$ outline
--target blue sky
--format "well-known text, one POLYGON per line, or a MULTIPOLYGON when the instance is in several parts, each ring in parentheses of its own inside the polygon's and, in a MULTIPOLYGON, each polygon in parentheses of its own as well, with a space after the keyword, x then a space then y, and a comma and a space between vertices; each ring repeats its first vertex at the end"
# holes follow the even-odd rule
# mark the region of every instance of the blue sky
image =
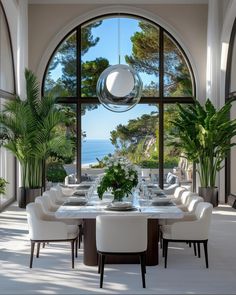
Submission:
POLYGON ((88 52, 83 56, 83 61, 92 60, 99 56, 101 56, 108 59, 111 65, 118 64, 119 62, 119 51, 121 58, 121 63, 125 63, 124 56, 131 54, 132 50, 132 43, 130 40, 130 38, 135 32, 140 31, 137 20, 125 18, 111 18, 103 20, 102 25, 101 25, 91 30, 94 38, 99 37, 99 41, 95 46, 90 48, 88 52), (120 46, 117 44, 120 43, 120 46))
MULTIPOLYGON (((99 41, 95 47, 91 47, 87 53, 83 57, 83 61, 92 60, 99 56, 106 58, 109 60, 110 65, 119 64, 119 51, 121 58, 121 63, 125 63, 124 55, 130 55, 132 52, 132 43, 129 38, 136 32, 140 30, 137 20, 126 18, 121 18, 118 24, 118 18, 111 18, 109 19, 105 19, 101 25, 93 29, 92 32, 94 38, 99 37, 99 41), (120 42, 120 46, 118 46, 118 42, 120 42), (120 32, 118 38, 118 31, 120 32)), ((146 105, 137 105, 132 109, 126 112, 120 113, 115 113, 108 110, 101 105, 96 109, 92 111, 86 112, 85 116, 82 117, 82 130, 86 131, 87 139, 110 139, 110 132, 115 129, 118 124, 127 124, 130 119, 136 119, 144 114, 148 114, 152 111, 156 111, 157 107, 146 105)), ((144 74, 139 74, 144 83, 147 79, 144 74)))
MULTIPOLYGON (((110 65, 119 64, 119 52, 121 58, 120 63, 125 63, 125 55, 131 55, 132 51, 132 43, 130 39, 134 34, 135 32, 140 31, 138 19, 133 19, 126 17, 121 17, 118 24, 118 18, 111 17, 103 20, 102 25, 92 29, 92 34, 94 38, 99 37, 99 41, 95 46, 90 48, 86 54, 82 57, 82 61, 94 60, 100 56, 109 60, 110 65)), ((146 113, 147 114, 158 109, 154 106, 142 105, 137 105, 132 109, 126 112, 120 113, 115 113, 108 110, 101 105, 95 110, 87 112, 82 118, 82 130, 86 131, 87 139, 110 139, 110 132, 115 129, 118 124, 127 124, 130 119, 134 119, 146 113)), ((145 84, 149 84, 151 80, 156 82, 157 78, 156 77, 139 73, 144 85, 145 84)), ((55 81, 62 76, 60 63, 52 73, 52 76, 55 81)))
POLYGON ((85 115, 82 118, 82 131, 86 131, 87 139, 110 139, 110 132, 115 129, 117 125, 122 124, 127 124, 130 119, 135 119, 145 114, 149 114, 153 111, 157 111, 157 106, 152 106, 144 104, 138 104, 133 108, 126 112, 120 113, 115 113, 108 110, 101 105, 96 109, 91 111, 87 111, 85 115))

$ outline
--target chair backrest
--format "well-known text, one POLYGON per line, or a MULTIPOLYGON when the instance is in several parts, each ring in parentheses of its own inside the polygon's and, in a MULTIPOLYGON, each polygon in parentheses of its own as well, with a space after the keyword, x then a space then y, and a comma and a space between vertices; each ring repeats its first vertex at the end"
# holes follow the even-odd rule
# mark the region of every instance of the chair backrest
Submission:
POLYGON ((187 190, 183 187, 178 187, 175 189, 174 196, 175 198, 179 198, 182 194, 185 190, 186 191, 187 190))
POLYGON ((102 252, 119 253, 136 253, 146 251, 147 247, 147 218, 141 215, 137 216, 135 215, 129 216, 105 215, 101 215, 96 217, 96 240, 97 250, 102 252))
POLYGON ((59 191, 56 187, 52 187, 49 191, 46 191, 49 196, 50 194, 50 199, 52 204, 54 205, 58 205, 58 204, 60 205, 64 203, 66 201, 67 197, 64 197, 61 191, 59 191))
POLYGON ((47 221, 43 220, 44 213, 43 212, 41 205, 38 203, 29 203, 26 207, 27 217, 29 229, 29 238, 33 240, 53 240, 66 239, 67 237, 67 230, 66 225, 61 222, 47 221))
POLYGON ((197 194, 195 193, 190 192, 192 191, 184 191, 181 196, 180 198, 181 202, 182 205, 187 206, 191 200, 191 197, 197 194))
POLYGON ((169 171, 166 177, 166 183, 172 185, 170 184, 174 184, 177 183, 178 185, 179 181, 178 176, 170 172, 169 171))
POLYGON ((197 196, 199 195, 195 192, 191 192, 184 205, 188 208, 188 207, 192 200, 193 199, 197 196))
POLYGON ((36 202, 38 202, 42 203, 42 205, 44 209, 44 211, 48 213, 49 212, 55 212, 57 208, 53 207, 53 201, 51 199, 51 195, 50 197, 49 191, 47 191, 42 194, 44 195, 40 197, 35 199, 36 202))
POLYGON ((189 204, 187 205, 187 209, 189 213, 191 213, 195 212, 196 208, 198 203, 203 202, 204 202, 203 198, 199 196, 196 195, 196 196, 191 197, 190 200, 189 204))
POLYGON ((177 222, 172 225, 171 226, 171 231, 172 237, 173 239, 194 240, 204 240, 208 239, 209 230, 213 207, 212 204, 205 202, 201 202, 197 204, 197 206, 195 212, 197 219, 193 221, 189 221, 177 222))
POLYGON ((44 214, 48 214, 49 212, 49 214, 53 211, 50 211, 50 205, 48 201, 45 197, 41 196, 35 198, 35 203, 40 204, 44 213, 44 214))
POLYGON ((195 213, 197 218, 198 218, 199 224, 201 224, 199 227, 200 234, 199 234, 202 238, 204 235, 207 239, 211 220, 212 214, 213 205, 207 202, 201 202, 197 204, 197 205, 195 213))

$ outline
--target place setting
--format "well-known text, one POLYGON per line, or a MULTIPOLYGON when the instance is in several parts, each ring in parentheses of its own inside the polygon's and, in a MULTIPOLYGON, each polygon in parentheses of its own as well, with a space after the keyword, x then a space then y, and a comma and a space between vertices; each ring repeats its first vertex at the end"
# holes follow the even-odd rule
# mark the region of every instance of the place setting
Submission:
POLYGON ((105 210, 112 211, 137 211, 138 209, 134 206, 133 205, 131 202, 112 202, 108 204, 105 208, 105 210))

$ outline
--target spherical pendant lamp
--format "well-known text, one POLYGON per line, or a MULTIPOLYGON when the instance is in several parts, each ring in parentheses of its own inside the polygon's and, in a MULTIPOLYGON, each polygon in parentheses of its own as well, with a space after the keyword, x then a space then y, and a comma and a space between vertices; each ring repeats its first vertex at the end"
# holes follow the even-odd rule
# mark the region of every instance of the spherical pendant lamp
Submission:
POLYGON ((116 64, 118 65, 111 66, 104 70, 100 76, 97 82, 97 95, 102 105, 109 110, 115 112, 123 112, 127 111, 132 108, 140 101, 142 90, 142 82, 139 76, 130 66, 122 64, 116 64))

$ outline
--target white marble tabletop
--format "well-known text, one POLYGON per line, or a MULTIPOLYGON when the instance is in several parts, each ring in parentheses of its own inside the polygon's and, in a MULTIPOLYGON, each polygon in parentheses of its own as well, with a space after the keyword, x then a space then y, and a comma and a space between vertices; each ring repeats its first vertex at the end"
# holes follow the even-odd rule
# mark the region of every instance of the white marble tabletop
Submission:
POLYGON ((86 206, 60 206, 58 210, 55 212, 55 216, 62 219, 65 218, 91 219, 95 218, 99 215, 108 214, 125 215, 129 214, 130 215, 145 214, 148 218, 159 219, 178 219, 183 217, 183 211, 173 204, 169 206, 152 206, 151 201, 149 201, 144 205, 140 203, 138 198, 134 198, 132 203, 136 210, 132 211, 111 211, 106 209, 111 200, 109 197, 105 198, 101 201, 96 194, 92 196, 86 206))

